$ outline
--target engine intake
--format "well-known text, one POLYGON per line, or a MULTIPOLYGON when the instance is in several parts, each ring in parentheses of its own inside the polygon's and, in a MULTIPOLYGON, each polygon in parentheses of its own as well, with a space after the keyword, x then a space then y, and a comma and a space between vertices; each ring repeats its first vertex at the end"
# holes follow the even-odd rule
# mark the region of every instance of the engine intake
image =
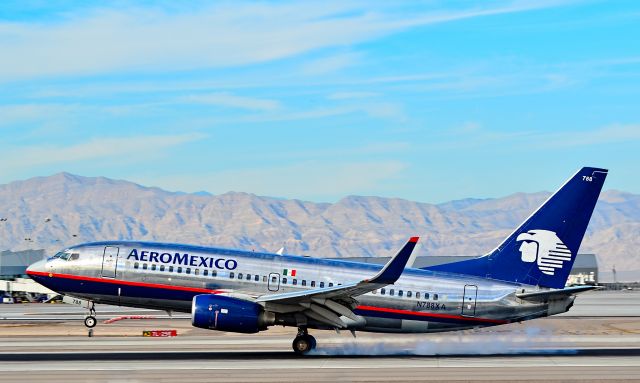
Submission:
POLYGON ((274 318, 274 314, 265 312, 262 306, 253 302, 241 299, 219 295, 211 294, 194 296, 192 303, 192 325, 199 328, 242 333, 254 333, 266 329, 269 324, 273 324, 274 318))

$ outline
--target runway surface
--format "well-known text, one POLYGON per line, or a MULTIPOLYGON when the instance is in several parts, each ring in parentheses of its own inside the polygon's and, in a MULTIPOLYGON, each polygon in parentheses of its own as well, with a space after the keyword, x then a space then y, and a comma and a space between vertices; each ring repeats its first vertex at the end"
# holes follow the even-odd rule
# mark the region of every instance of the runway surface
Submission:
POLYGON ((571 312, 564 315, 473 331, 419 335, 395 335, 358 333, 355 339, 347 332, 315 331, 319 346, 313 355, 298 357, 289 350, 296 329, 276 328, 254 335, 229 334, 192 328, 188 319, 169 318, 165 313, 105 306, 98 306, 99 323, 90 339, 81 321, 84 310, 66 305, 4 305, 0 308, 0 339, 0 382, 220 382, 231 381, 235 382, 414 381, 619 381, 640 382, 640 292, 595 292, 580 296, 571 312), (142 338, 144 329, 177 329, 179 336, 174 338, 142 338), (143 315, 146 319, 122 320, 105 325, 104 320, 121 316, 143 315))

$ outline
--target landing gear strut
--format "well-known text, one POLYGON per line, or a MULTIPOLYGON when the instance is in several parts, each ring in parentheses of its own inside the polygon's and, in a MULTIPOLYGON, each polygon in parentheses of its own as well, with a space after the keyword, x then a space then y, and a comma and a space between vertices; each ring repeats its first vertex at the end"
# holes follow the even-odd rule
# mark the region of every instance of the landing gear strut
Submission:
POLYGON ((87 328, 91 328, 95 327, 97 323, 95 307, 93 302, 90 302, 89 311, 89 315, 85 317, 84 322, 84 323, 87 328))
POLYGON ((304 327, 299 327, 297 335, 293 341, 292 346, 295 353, 299 355, 304 355, 316 348, 316 340, 313 336, 309 335, 307 329, 304 327))

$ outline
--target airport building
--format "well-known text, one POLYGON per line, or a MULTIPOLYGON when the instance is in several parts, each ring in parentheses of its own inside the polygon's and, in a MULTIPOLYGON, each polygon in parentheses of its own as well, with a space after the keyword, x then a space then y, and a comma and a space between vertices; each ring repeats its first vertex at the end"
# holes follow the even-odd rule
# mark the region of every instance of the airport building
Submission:
POLYGON ((57 295, 56 293, 35 282, 26 276, 26 268, 31 264, 43 259, 45 256, 45 250, 26 250, 24 251, 4 251, 0 252, 0 303, 10 303, 22 301, 32 301, 37 295, 46 295, 50 297, 57 295))
POLYGON ((23 251, 18 251, 14 252, 10 251, 4 251, 0 252, 0 279, 10 279, 27 275, 26 274, 26 269, 29 265, 41 260, 44 258, 45 254, 44 250, 27 250, 23 251))

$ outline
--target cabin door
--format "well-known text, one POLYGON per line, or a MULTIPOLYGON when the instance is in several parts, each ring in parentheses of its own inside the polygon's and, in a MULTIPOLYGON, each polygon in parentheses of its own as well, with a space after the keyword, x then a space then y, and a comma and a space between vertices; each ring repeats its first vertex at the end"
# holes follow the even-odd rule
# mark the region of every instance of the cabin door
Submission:
POLYGON ((117 247, 108 246, 104 248, 103 260, 102 265, 102 277, 111 278, 116 278, 116 272, 117 260, 119 248, 117 247))
POLYGON ((477 295, 477 289, 478 289, 476 285, 465 285, 464 290, 461 315, 471 317, 475 316, 476 305, 477 295))

